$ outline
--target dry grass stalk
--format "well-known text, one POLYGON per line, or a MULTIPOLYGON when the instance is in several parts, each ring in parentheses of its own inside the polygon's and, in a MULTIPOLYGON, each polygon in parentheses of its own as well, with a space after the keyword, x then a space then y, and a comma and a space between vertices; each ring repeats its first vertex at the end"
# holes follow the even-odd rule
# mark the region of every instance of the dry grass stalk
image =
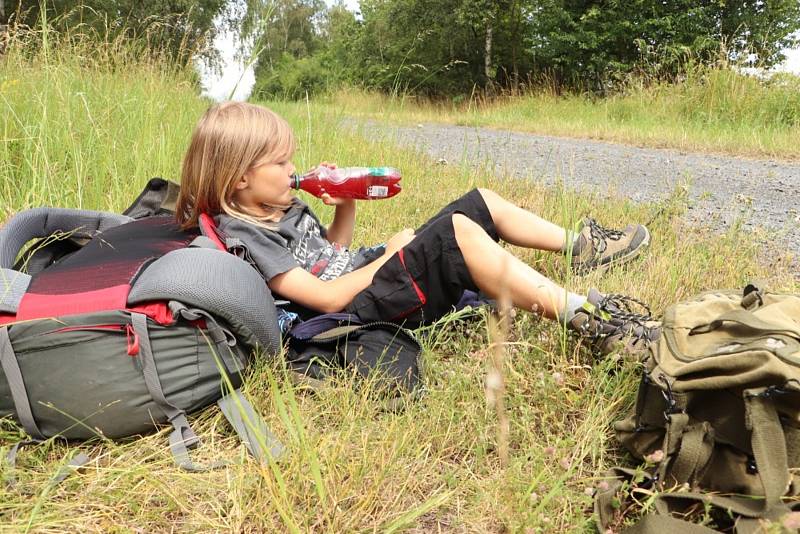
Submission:
POLYGON ((486 381, 486 395, 488 404, 495 408, 498 421, 497 442, 498 453, 502 468, 507 467, 509 462, 509 431, 510 427, 509 418, 505 406, 505 382, 504 369, 506 354, 506 346, 512 314, 508 275, 508 259, 504 263, 504 270, 499 282, 497 304, 497 314, 489 318, 490 351, 489 366, 486 381))

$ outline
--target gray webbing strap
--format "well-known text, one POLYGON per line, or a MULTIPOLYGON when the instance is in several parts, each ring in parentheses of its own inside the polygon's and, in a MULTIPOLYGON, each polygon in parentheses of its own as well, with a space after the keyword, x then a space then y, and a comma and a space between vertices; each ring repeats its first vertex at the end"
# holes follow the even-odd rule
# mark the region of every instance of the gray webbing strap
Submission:
POLYGON ((50 481, 50 484, 55 485, 59 484, 79 468, 83 466, 90 461, 90 458, 85 454, 81 452, 72 457, 66 464, 62 465, 50 481))
POLYGON ((276 460, 283 455, 285 448, 269 429, 265 423, 242 393, 237 389, 218 400, 217 404, 224 415, 236 432, 242 442, 253 456, 260 461, 276 460))
POLYGON ((150 342, 145 315, 137 313, 131 313, 131 319, 134 330, 139 339, 143 367, 142 371, 147 388, 155 402, 168 418, 174 429, 169 438, 171 451, 177 465, 183 469, 189 471, 206 470, 197 467, 192 463, 188 453, 188 448, 197 444, 199 440, 189 425, 185 413, 170 403, 166 398, 161 385, 150 342))
POLYGON ((9 385, 10 390, 17 414, 18 419, 28 434, 37 439, 44 439, 44 436, 36 424, 31 408, 28 396, 20 369, 8 335, 8 327, 0 328, 0 363, 9 385))
POLYGON ((176 301, 170 301, 169 304, 170 311, 175 315, 179 315, 188 321, 204 320, 206 324, 206 329, 210 337, 216 348, 217 355, 222 362, 229 375, 241 373, 242 369, 235 357, 233 358, 236 369, 232 369, 225 356, 233 354, 230 347, 229 339, 235 340, 235 337, 219 325, 213 316, 202 310, 188 307, 181 303, 176 301))
POLYGON ((17 482, 14 474, 14 470, 16 466, 16 460, 19 449, 25 446, 40 443, 43 441, 35 438, 31 440, 25 440, 17 442, 9 451, 5 456, 5 461, 8 465, 8 469, 5 470, 4 482, 8 488, 14 488, 17 482))

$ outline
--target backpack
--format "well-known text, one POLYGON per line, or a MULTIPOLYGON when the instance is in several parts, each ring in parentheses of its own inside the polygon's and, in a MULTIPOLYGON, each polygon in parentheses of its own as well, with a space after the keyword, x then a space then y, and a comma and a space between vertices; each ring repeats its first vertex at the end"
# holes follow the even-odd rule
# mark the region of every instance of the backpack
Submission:
POLYGON ((287 350, 286 355, 287 365, 295 382, 314 390, 322 388, 329 377, 341 369, 352 369, 363 378, 372 380, 374 391, 383 402, 383 407, 391 412, 403 408, 406 395, 417 399, 423 392, 419 367, 419 358, 423 347, 410 331, 394 323, 382 322, 363 323, 358 316, 347 313, 330 313, 317 316, 294 325, 287 333, 287 350))
MULTIPOLYGON (((170 447, 179 467, 189 470, 201 469, 190 461, 187 448, 199 442, 185 415, 217 402, 252 454, 260 458, 277 457, 283 449, 238 390, 253 349, 271 358, 280 353, 281 345, 273 299, 263 279, 248 263, 227 252, 215 233, 212 219, 204 216, 199 230, 183 231, 168 217, 132 218, 128 216, 80 210, 37 208, 16 214, 0 230, 0 417, 13 417, 35 441, 57 436, 69 439, 120 438, 147 433, 162 424, 171 424, 170 447), (34 238, 39 240, 15 261, 23 246, 34 238)), ((21 443, 14 446, 7 456, 12 464, 21 443)))
POLYGON ((667 308, 660 339, 651 345, 638 392, 634 414, 613 426, 618 440, 637 458, 649 462, 645 470, 614 469, 612 483, 596 495, 595 507, 601 532, 610 527, 616 533, 627 496, 645 498, 656 492, 653 511, 629 532, 717 532, 709 528, 681 520, 673 515, 708 514, 720 528, 735 528, 737 532, 753 532, 762 527, 765 520, 779 522, 800 503, 787 504, 783 498, 800 495, 800 482, 790 470, 800 469, 800 295, 768 292, 749 284, 743 291, 711 291, 667 308))

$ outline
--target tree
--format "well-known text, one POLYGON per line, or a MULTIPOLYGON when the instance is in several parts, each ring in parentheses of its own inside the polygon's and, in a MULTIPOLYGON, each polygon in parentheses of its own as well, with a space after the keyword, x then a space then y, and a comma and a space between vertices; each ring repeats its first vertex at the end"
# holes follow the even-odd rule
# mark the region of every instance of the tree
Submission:
POLYGON ((185 65, 194 55, 213 56, 215 52, 209 45, 217 31, 214 21, 226 6, 228 0, 11 0, 10 5, 6 5, 5 15, 0 11, 0 24, 11 23, 32 26, 37 25, 42 15, 46 16, 53 29, 60 31, 77 29, 100 36, 138 38, 146 39, 151 47, 167 53, 175 60, 185 65), (40 11, 43 5, 46 12, 40 11))
POLYGON ((791 35, 800 25, 800 6, 796 0, 781 0, 766 2, 755 0, 625 0, 541 0, 538 6, 531 45, 536 59, 535 70, 550 70, 567 86, 603 91, 630 72, 643 71, 658 78, 674 79, 689 64, 696 62, 707 64, 723 59, 740 60, 753 55, 761 66, 768 67, 784 59, 781 50, 795 42, 791 35))
POLYGON ((600 93, 619 88, 631 75, 653 80, 677 80, 694 64, 712 64, 718 61, 754 60, 766 68, 782 60, 782 50, 798 41, 792 35, 800 26, 800 3, 795 0, 492 0, 362 0, 359 19, 340 5, 326 9, 320 0, 247 0, 247 14, 242 23, 245 32, 261 44, 256 83, 270 95, 300 95, 327 85, 332 80, 343 80, 388 92, 410 92, 434 96, 467 94, 478 88, 489 91, 496 87, 513 87, 545 80, 559 88, 600 93))

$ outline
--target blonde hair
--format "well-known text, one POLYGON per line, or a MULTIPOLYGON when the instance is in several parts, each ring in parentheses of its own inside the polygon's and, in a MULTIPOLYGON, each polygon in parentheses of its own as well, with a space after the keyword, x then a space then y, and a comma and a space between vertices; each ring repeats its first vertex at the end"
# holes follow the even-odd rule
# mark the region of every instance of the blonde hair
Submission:
POLYGON ((264 163, 281 161, 291 158, 297 145, 291 128, 285 120, 269 109, 251 104, 238 102, 223 102, 208 109, 196 126, 183 161, 180 191, 176 207, 176 219, 183 229, 197 227, 199 214, 206 213, 212 216, 223 212, 233 217, 265 227, 265 219, 246 212, 236 205, 233 199, 236 183, 251 169, 264 163))

